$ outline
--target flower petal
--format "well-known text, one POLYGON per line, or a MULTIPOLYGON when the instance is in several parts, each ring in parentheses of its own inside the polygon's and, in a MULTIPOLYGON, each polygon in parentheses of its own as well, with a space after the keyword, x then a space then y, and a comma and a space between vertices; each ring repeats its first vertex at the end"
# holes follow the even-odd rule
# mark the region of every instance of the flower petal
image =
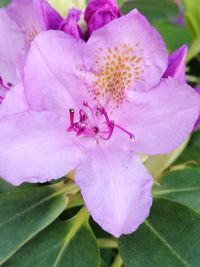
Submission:
POLYGON ((62 32, 56 31, 50 31, 46 32, 43 32, 38 36, 35 39, 30 50, 25 69, 25 93, 32 109, 39 110, 52 110, 55 112, 67 112, 71 108, 75 108, 78 104, 82 105, 83 100, 88 99, 88 91, 81 69, 85 67, 85 63, 83 59, 83 50, 86 50, 86 44, 81 40, 77 41, 70 36, 62 32))
POLYGON ((88 25, 89 30, 89 34, 98 29, 109 23, 113 20, 121 16, 121 13, 116 0, 90 0, 85 10, 84 18, 88 25))
POLYGON ((0 22, 1 20, 0 27, 0 75, 5 83, 10 82, 8 83, 16 84, 17 80, 18 80, 16 70, 18 58, 24 46, 24 37, 23 35, 17 26, 9 17, 4 9, 0 9, 0 22))
POLYGON ((24 88, 22 84, 20 83, 14 87, 9 90, 6 95, 1 106, 0 107, 0 119, 6 116, 17 113, 25 111, 29 109, 24 93, 24 88))
POLYGON ((61 22, 62 22, 62 18, 60 14, 45 0, 32 0, 33 2, 34 12, 37 17, 38 20, 42 29, 47 29, 45 30, 54 29, 58 29, 61 22))
POLYGON ((148 215, 152 200, 151 193, 152 179, 136 155, 112 147, 104 149, 99 147, 95 150, 88 151, 87 155, 85 159, 76 170, 76 175, 75 182, 80 186, 83 197, 90 212, 93 218, 101 227, 115 236, 118 237, 122 234, 127 234, 135 231, 148 215))
POLYGON ((121 88, 131 88, 135 90, 141 91, 149 90, 159 82, 167 67, 167 63, 168 57, 166 48, 162 39, 158 32, 151 25, 144 16, 143 16, 135 9, 127 15, 114 20, 108 24, 94 32, 93 33, 88 41, 89 49, 92 49, 96 51, 96 60, 92 63, 94 64, 93 68, 99 79, 101 81, 105 80, 106 84, 101 83, 102 86, 107 87, 110 79, 115 85, 119 83, 121 88), (123 78, 125 81, 123 86, 122 82, 123 78))
POLYGON ((121 126, 126 126, 126 129, 134 134, 135 138, 132 145, 134 151, 138 153, 149 154, 159 154, 166 153, 177 148, 187 137, 191 133, 200 111, 200 96, 192 88, 185 84, 171 78, 169 78, 164 80, 153 90, 149 92, 137 93, 136 92, 132 94, 132 103, 126 105, 119 113, 121 126))
POLYGON ((80 19, 82 12, 80 10, 73 8, 69 10, 67 17, 60 25, 60 27, 59 29, 64 31, 66 33, 70 35, 76 39, 79 40, 81 38, 83 38, 83 34, 78 24, 78 22, 80 19))
POLYGON ((9 116, 0 121, 0 125, 1 129, 0 134, 0 177, 1 177, 14 185, 18 185, 24 182, 28 182, 32 183, 39 182, 45 182, 52 179, 60 178, 76 167, 79 163, 81 156, 81 146, 77 144, 78 139, 66 131, 67 127, 65 118, 61 119, 50 112, 37 112, 28 111, 9 116))
POLYGON ((69 36, 60 32, 49 32, 41 33, 34 41, 28 58, 25 73, 25 87, 28 100, 32 108, 38 110, 62 110, 67 108, 69 101, 71 109, 73 106, 73 101, 81 105, 84 100, 91 100, 95 104, 100 104, 105 105, 110 102, 117 104, 114 98, 118 96, 117 92, 123 95, 125 89, 150 90, 153 86, 159 82, 167 66, 167 60, 168 56, 162 40, 159 35, 146 20, 146 19, 135 10, 128 15, 114 21, 96 31, 89 40, 87 44, 80 40, 76 41, 69 36), (134 23, 134 27, 129 27, 130 22, 134 23), (105 53, 111 53, 111 55, 103 54, 105 53), (143 74, 143 68, 145 64, 145 69, 143 74))
POLYGON ((12 0, 7 9, 7 12, 11 19, 16 22, 19 27, 21 30, 25 35, 27 44, 30 44, 33 39, 41 29, 41 26, 38 20, 34 9, 33 2, 34 1, 26 0, 12 0))
MULTIPOLYGON (((195 124, 194 129, 196 130, 200 125, 200 113, 199 116, 195 124)), ((196 90, 196 92, 200 94, 200 86, 197 86, 195 90, 196 90)))
POLYGON ((186 80, 185 74, 186 72, 186 64, 185 62, 188 49, 186 45, 182 45, 179 49, 176 50, 170 55, 169 60, 168 67, 166 71, 163 76, 165 78, 169 77, 170 76, 182 82, 185 82, 186 80))

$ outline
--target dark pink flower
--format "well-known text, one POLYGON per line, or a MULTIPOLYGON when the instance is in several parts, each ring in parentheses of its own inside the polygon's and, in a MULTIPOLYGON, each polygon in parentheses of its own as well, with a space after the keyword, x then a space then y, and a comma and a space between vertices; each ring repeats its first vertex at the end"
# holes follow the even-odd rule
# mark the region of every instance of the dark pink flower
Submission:
POLYGON ((186 57, 188 50, 186 45, 182 45, 179 49, 176 50, 170 55, 168 60, 169 60, 167 69, 164 74, 163 77, 167 78, 168 77, 172 77, 180 81, 185 82, 186 80, 186 76, 185 78, 186 72, 186 65, 185 60, 186 62, 186 57))
POLYGON ((122 15, 116 0, 89 0, 89 2, 87 8, 86 7, 84 18, 88 25, 89 33, 90 34, 94 31, 107 24, 113 20, 120 17, 122 15))

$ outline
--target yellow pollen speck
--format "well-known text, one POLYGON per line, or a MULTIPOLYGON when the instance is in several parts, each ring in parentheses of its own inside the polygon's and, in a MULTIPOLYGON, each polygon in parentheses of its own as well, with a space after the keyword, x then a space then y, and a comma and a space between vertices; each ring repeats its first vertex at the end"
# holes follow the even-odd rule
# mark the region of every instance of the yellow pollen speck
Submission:
POLYGON ((126 90, 131 89, 134 84, 139 80, 143 78, 141 76, 144 71, 144 67, 142 57, 138 52, 138 48, 134 49, 140 45, 137 42, 133 47, 125 43, 120 46, 116 47, 109 47, 105 50, 101 48, 98 51, 99 56, 96 60, 97 64, 95 74, 95 79, 93 84, 90 89, 89 93, 93 99, 97 99, 100 97, 105 98, 105 102, 107 100, 111 101, 113 108, 118 108, 122 104, 127 101, 126 94, 126 90))

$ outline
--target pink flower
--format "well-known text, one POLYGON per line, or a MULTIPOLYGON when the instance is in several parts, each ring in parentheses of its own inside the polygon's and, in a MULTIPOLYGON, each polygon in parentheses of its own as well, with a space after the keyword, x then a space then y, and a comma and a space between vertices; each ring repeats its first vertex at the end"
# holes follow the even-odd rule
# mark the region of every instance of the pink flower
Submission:
POLYGON ((19 81, 19 76, 23 75, 24 62, 31 43, 37 34, 43 31, 52 29, 57 30, 62 30, 69 34, 77 39, 80 38, 81 31, 77 23, 80 17, 81 13, 80 11, 74 9, 70 10, 68 16, 65 20, 44 0, 13 0, 6 9, 0 9, 0 22, 1 20, 0 29, 0 75, 1 79, 0 86, 0 101, 2 101, 11 84, 14 85, 19 81))
POLYGON ((109 23, 113 20, 121 16, 122 14, 120 10, 116 0, 89 0, 89 2, 85 11, 84 18, 88 25, 89 33, 89 35, 94 31, 105 25, 109 23))
POLYGON ((25 97, 20 95, 23 90, 22 85, 18 85, 6 97, 2 106, 0 140, 0 176, 14 185, 18 185, 24 182, 44 182, 61 177, 72 170, 76 171, 75 182, 79 185, 86 204, 95 221, 108 231, 117 237, 135 231, 148 215, 152 201, 151 191, 152 179, 140 160, 139 154, 152 155, 166 153, 176 148, 185 140, 192 130, 199 114, 200 108, 200 96, 186 84, 171 77, 163 78, 168 62, 168 57, 165 45, 157 32, 140 13, 135 10, 127 15, 113 21, 94 32, 86 44, 83 40, 77 41, 64 33, 56 31, 43 32, 33 41, 25 68, 24 82, 25 88, 25 97))
POLYGON ((7 12, 10 18, 18 25, 20 30, 24 33, 27 44, 30 45, 32 41, 37 34, 42 31, 51 30, 58 30, 62 29, 63 30, 67 29, 66 32, 76 38, 77 38, 77 31, 79 28, 77 24, 81 14, 81 11, 75 9, 71 9, 68 13, 68 17, 64 20, 51 6, 46 0, 12 0, 11 4, 7 7, 7 12), (69 31, 69 23, 72 27, 69 31))
POLYGON ((167 69, 164 74, 163 77, 166 78, 170 76, 182 82, 185 82, 186 80, 185 74, 186 72, 186 67, 185 63, 186 57, 188 50, 186 45, 181 46, 178 50, 176 50, 170 55, 168 60, 169 60, 167 69))

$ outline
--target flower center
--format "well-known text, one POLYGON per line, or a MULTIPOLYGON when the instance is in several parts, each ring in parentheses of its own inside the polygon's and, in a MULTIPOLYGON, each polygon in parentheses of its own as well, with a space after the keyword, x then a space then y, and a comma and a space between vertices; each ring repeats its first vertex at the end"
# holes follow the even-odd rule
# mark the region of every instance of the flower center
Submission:
POLYGON ((108 140, 112 137, 114 129, 117 128, 129 136, 132 141, 134 139, 134 135, 119 125, 109 118, 108 114, 103 106, 100 105, 92 107, 89 105, 87 101, 83 101, 83 106, 90 112, 87 112, 82 109, 79 110, 79 121, 75 122, 75 112, 74 108, 69 110, 70 116, 70 126, 67 131, 74 131, 78 137, 79 136, 92 137, 97 139, 108 140))
POLYGON ((131 45, 131 46, 125 43, 116 47, 109 47, 106 49, 99 48, 98 53, 99 55, 96 61, 95 78, 93 83, 89 90, 89 93, 94 101, 100 97, 105 99, 110 99, 112 102, 112 109, 119 108, 123 103, 128 101, 126 95, 126 91, 132 88, 138 81, 142 79, 145 67, 144 60, 142 55, 142 51, 139 43, 131 45))
POLYGON ((13 85, 10 83, 5 84, 3 81, 2 77, 0 75, 0 104, 1 104, 6 94, 10 89, 13 85))

